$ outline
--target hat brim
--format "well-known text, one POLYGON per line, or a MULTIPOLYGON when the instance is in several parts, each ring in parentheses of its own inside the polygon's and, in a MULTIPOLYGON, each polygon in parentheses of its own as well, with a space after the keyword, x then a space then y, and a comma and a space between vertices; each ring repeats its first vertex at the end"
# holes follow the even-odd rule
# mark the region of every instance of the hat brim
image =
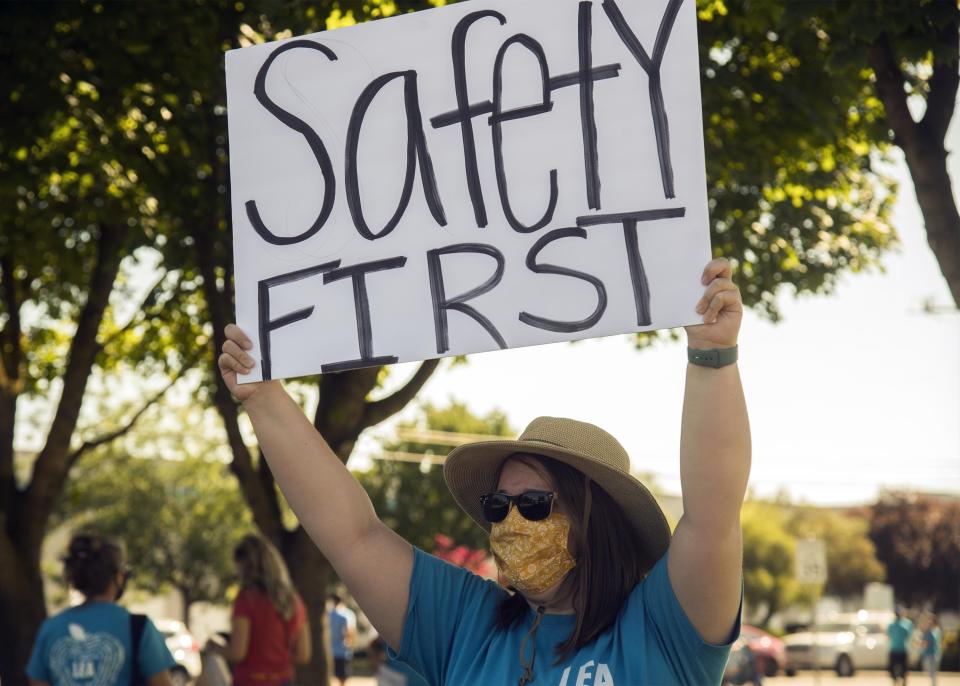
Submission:
POLYGON ((651 562, 658 560, 666 553, 671 535, 669 525, 658 503, 648 489, 633 476, 616 469, 584 453, 536 440, 505 440, 473 443, 460 446, 451 451, 444 462, 444 475, 448 488, 461 508, 481 527, 489 533, 491 526, 483 517, 480 496, 495 490, 497 477, 503 461, 512 454, 523 453, 546 456, 568 465, 587 475, 619 505, 625 517, 633 527, 651 562))

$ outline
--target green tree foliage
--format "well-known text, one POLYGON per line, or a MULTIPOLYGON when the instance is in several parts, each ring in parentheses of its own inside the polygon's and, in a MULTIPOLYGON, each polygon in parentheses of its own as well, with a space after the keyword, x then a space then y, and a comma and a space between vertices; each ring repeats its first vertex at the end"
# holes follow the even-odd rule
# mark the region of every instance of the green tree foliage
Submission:
POLYGON ((487 548, 487 534, 460 509, 447 489, 442 472, 442 459, 466 435, 498 436, 507 437, 514 435, 503 412, 494 411, 482 417, 474 416, 463 403, 454 402, 441 409, 427 403, 420 420, 399 425, 400 438, 385 442, 383 459, 376 459, 369 471, 357 473, 357 477, 368 493, 380 518, 407 541, 429 552, 434 552, 438 533, 448 537, 453 543, 475 549, 487 548), (452 439, 443 436, 441 431, 461 435, 452 439))
MULTIPOLYGON (((875 0, 871 2, 779 2, 784 8, 777 31, 782 31, 788 43, 815 38, 824 57, 823 70, 832 92, 839 82, 861 85, 865 100, 879 100, 883 106, 883 136, 872 139, 882 145, 890 141, 901 149, 913 180, 916 197, 923 216, 929 244, 956 304, 960 307, 960 219, 947 166, 946 134, 955 110, 960 79, 958 56, 960 25, 960 6, 953 0, 875 0)), ((840 107, 851 104, 840 99, 840 107)))
POLYGON ((235 577, 232 555, 233 545, 252 528, 250 513, 225 463, 198 456, 188 456, 181 459, 140 458, 113 451, 106 451, 88 459, 73 471, 60 506, 60 515, 79 527, 93 529, 121 539, 126 543, 130 563, 134 571, 133 583, 137 588, 156 593, 177 590, 183 602, 183 621, 188 622, 190 605, 196 601, 225 602, 227 589, 235 577))
POLYGON ((823 592, 830 595, 861 598, 866 583, 885 581, 885 568, 877 558, 875 547, 868 534, 869 521, 859 512, 840 513, 819 508, 799 507, 790 510, 788 517, 787 528, 797 538, 815 537, 824 541, 826 550, 828 575, 823 592))
POLYGON ((869 534, 877 550, 877 556, 886 566, 888 583, 892 584, 897 600, 913 606, 931 605, 937 610, 960 610, 960 502, 930 496, 896 493, 886 494, 871 510, 869 534))
POLYGON ((761 612, 759 624, 766 625, 772 615, 779 610, 805 598, 803 590, 794 578, 795 537, 788 531, 786 511, 780 505, 758 501, 748 501, 742 506, 741 523, 743 535, 743 566, 745 602, 750 615, 761 612))
POLYGON ((893 232, 887 220, 894 196, 892 184, 874 171, 872 156, 882 152, 887 132, 881 123, 882 107, 853 68, 824 85, 824 68, 829 56, 816 34, 799 32, 788 41, 779 29, 786 21, 786 2, 702 0, 698 1, 701 76, 709 200, 715 252, 737 259, 745 302, 777 317, 774 295, 787 283, 798 293, 830 291, 841 273, 876 265, 882 250, 893 242, 893 232))
MULTIPOLYGON (((379 2, 188 0, 177 5, 83 0, 71 3, 12 2, 0 4, 0 92, 0 195, 0 442, 0 614, 20 617, 20 632, 0 634, 0 677, 18 683, 33 632, 44 614, 39 562, 40 543, 50 514, 78 455, 79 440, 75 428, 92 370, 129 365, 174 375, 199 354, 210 383, 200 394, 220 410, 233 458, 231 465, 259 527, 283 549, 295 579, 305 588, 307 606, 320 608, 327 566, 301 529, 287 530, 270 470, 243 442, 237 409, 212 368, 232 308, 223 50, 242 45, 431 6, 426 0, 379 2), (60 391, 53 421, 28 483, 17 481, 13 464, 17 403, 26 395, 60 391), (131 260, 160 255, 159 281, 142 302, 131 302, 131 260)), ((888 223, 893 187, 873 171, 871 155, 882 154, 890 139, 866 64, 831 62, 829 48, 844 31, 829 33, 810 18, 788 42, 789 16, 773 0, 698 0, 709 188, 715 250, 736 259, 746 304, 776 317, 775 294, 786 284, 798 292, 828 291, 841 273, 873 266, 895 237, 888 223)), ((369 400, 382 375, 375 369, 321 377, 314 421, 343 461, 348 458, 360 433, 405 406, 437 366, 429 361, 393 397, 369 400)), ((943 126, 949 70, 934 68, 928 80, 918 66, 939 64, 939 50, 930 58, 900 48, 926 26, 899 12, 887 14, 890 44, 911 84, 928 84, 929 128, 936 134, 943 126)), ((318 631, 306 680, 325 683, 323 640, 318 631)), ((789 3, 793 6, 855 5, 859 3, 789 3)), ((952 197, 933 183, 927 184, 935 197, 952 197)), ((908 158, 912 149, 894 125, 908 158)), ((921 1, 917 17, 936 4, 921 1)))
POLYGON ((878 560, 876 551, 869 535, 867 519, 859 512, 840 513, 820 508, 793 505, 785 501, 770 502, 750 500, 744 504, 741 520, 743 529, 745 598, 750 612, 754 613, 761 607, 765 609, 761 622, 765 624, 773 613, 794 603, 810 603, 814 592, 849 598, 861 598, 865 583, 884 580, 884 565, 878 560), (815 589, 795 581, 796 540, 810 537, 824 541, 827 558, 827 582, 820 588, 815 589))

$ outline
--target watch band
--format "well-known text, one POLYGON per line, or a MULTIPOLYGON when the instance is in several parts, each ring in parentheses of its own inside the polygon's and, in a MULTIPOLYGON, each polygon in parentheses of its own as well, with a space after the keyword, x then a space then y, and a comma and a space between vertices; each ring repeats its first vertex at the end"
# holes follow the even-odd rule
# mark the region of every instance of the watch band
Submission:
POLYGON ((738 345, 729 348, 699 349, 688 348, 688 360, 690 363, 705 367, 718 368, 732 364, 738 361, 738 345))

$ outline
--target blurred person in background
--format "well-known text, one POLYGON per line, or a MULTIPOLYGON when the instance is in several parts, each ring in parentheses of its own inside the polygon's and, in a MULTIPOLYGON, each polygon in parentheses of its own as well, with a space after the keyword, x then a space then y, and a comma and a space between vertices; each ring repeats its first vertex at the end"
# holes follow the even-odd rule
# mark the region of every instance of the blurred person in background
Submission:
POLYGON ((921 664, 924 671, 930 676, 931 686, 936 686, 936 678, 942 650, 942 633, 935 613, 929 612, 924 615, 920 625, 922 631, 921 644, 921 664))
POLYGON ((330 597, 331 607, 328 616, 332 654, 334 661, 334 675, 341 686, 345 684, 351 673, 351 664, 353 656, 353 647, 356 634, 356 614, 346 606, 341 596, 333 593, 330 597))
POLYGON ((895 610, 895 618, 887 628, 887 635, 889 639, 889 658, 888 667, 894 686, 901 684, 905 686, 907 678, 908 666, 907 646, 914 629, 912 621, 905 616, 903 607, 898 605, 895 610))
POLYGON ((311 635, 303 602, 291 583, 286 565, 276 548, 261 536, 247 535, 234 549, 234 559, 241 582, 241 588, 234 602, 230 634, 226 646, 209 641, 205 649, 221 654, 233 667, 233 686, 293 686, 295 674, 295 665, 306 664, 311 658, 311 635))
POLYGON ((80 534, 72 538, 63 562, 66 581, 84 596, 84 603, 67 609, 44 621, 38 633, 26 670, 32 686, 73 686, 77 684, 94 684, 98 686, 120 686, 146 684, 150 686, 172 686, 169 671, 176 664, 156 626, 145 615, 133 615, 117 604, 125 589, 130 576, 122 543, 96 534, 80 534))

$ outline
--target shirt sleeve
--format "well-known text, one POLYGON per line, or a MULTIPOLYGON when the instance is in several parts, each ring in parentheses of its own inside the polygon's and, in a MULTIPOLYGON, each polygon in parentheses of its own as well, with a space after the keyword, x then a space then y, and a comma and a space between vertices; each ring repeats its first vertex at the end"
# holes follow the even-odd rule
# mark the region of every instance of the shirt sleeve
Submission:
MULTIPOLYGON (((656 564, 648 576, 635 590, 633 595, 640 594, 648 632, 653 636, 665 659, 684 684, 719 683, 732 644, 740 632, 740 610, 727 642, 720 644, 712 644, 705 641, 690 621, 679 602, 669 579, 666 553, 656 564)), ((632 604, 638 599, 631 597, 632 604)))
POLYGON ((29 660, 26 669, 28 677, 37 681, 44 681, 52 684, 52 679, 47 658, 48 648, 47 630, 48 624, 44 622, 37 634, 29 660))
POLYGON ((253 618, 253 613, 254 613, 252 600, 249 593, 245 591, 240 591, 235 599, 233 606, 233 617, 242 617, 253 618))
POLYGON ((408 605, 399 654, 388 648, 389 655, 407 664, 424 677, 429 684, 445 684, 445 675, 456 646, 460 618, 467 618, 477 631, 488 632, 492 627, 478 626, 493 615, 485 605, 491 602, 495 607, 496 599, 495 585, 464 569, 456 567, 414 547, 414 562, 410 584, 408 605))
POLYGON ((138 657, 139 663, 139 671, 148 679, 161 672, 169 670, 175 666, 176 662, 166 645, 163 637, 151 620, 147 617, 141 638, 138 657))

